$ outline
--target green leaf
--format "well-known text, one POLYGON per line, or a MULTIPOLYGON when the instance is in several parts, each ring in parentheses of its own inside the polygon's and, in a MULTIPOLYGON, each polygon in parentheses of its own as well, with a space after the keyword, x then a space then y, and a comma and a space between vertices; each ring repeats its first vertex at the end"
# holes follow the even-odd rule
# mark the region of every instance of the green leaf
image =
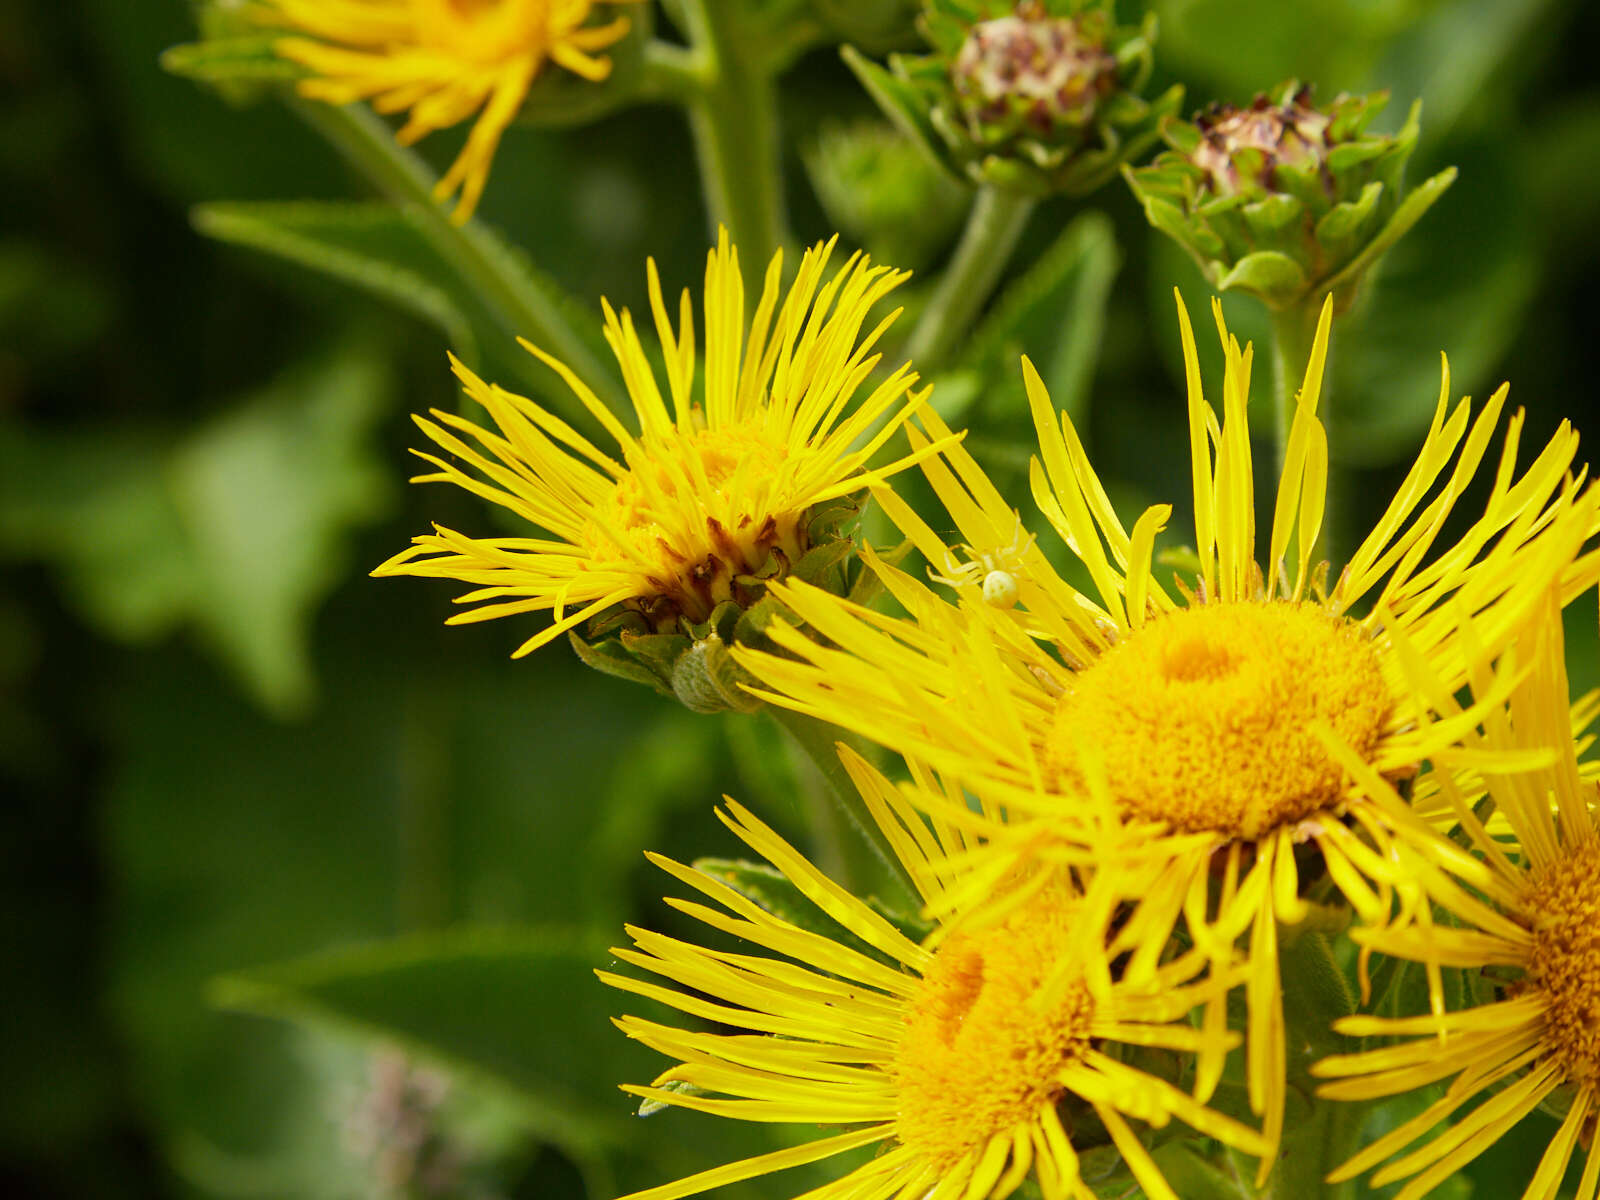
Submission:
POLYGON ((523 1099, 531 1126, 563 1145, 591 1152, 623 1137, 622 1103, 611 1101, 616 1083, 647 1071, 646 1059, 615 1031, 605 1014, 616 1006, 612 995, 593 975, 597 949, 564 931, 460 927, 337 950, 282 964, 219 977, 210 988, 211 1000, 221 1008, 380 1037, 476 1080, 498 1083, 523 1099))
POLYGON ((160 56, 160 66, 168 72, 209 84, 247 82, 279 82, 299 78, 305 72, 299 65, 277 56, 274 50, 277 34, 213 39, 171 47, 160 56))
POLYGON ((135 643, 159 637, 181 624, 193 625, 263 706, 283 714, 303 710, 313 693, 307 630, 317 604, 348 567, 341 551, 349 528, 370 520, 385 504, 390 480, 369 455, 368 436, 392 386, 386 368, 369 350, 353 346, 285 372, 278 380, 179 439, 139 430, 97 435, 60 435, 19 428, 0 430, 0 555, 48 561, 60 572, 64 589, 89 622, 112 636, 135 643))
POLYGON ((1480 141, 1456 148, 1455 159, 1474 186, 1455 189, 1385 255, 1382 264, 1358 292, 1356 308, 1337 325, 1331 394, 1340 426, 1332 453, 1348 465, 1380 466, 1415 453, 1416 440, 1431 420, 1439 393, 1441 350, 1449 356, 1452 398, 1484 394, 1500 381, 1488 374, 1521 330, 1523 315, 1538 282, 1540 264, 1537 219, 1518 180, 1515 156, 1504 142, 1488 131, 1480 141))
POLYGON ((385 505, 390 485, 387 473, 369 456, 368 437, 390 386, 386 368, 370 353, 348 349, 331 358, 285 374, 267 388, 201 428, 177 446, 165 467, 167 485, 191 550, 196 591, 188 603, 194 620, 221 656, 269 708, 285 713, 303 710, 313 695, 307 628, 318 600, 344 575, 349 563, 340 551, 347 527, 373 519, 385 505))
POLYGON ((355 285, 436 325, 462 360, 476 364, 478 344, 452 272, 405 213, 388 204, 336 202, 265 202, 257 203, 216 203, 197 206, 190 215, 195 229, 209 237, 272 254, 355 285))
POLYGON ((168 440, 150 431, 107 428, 94 435, 66 434, 0 424, 0 556, 47 561, 57 570, 64 593, 86 623, 113 637, 130 642, 148 642, 170 631, 188 615, 197 591, 197 568, 178 512, 158 466, 169 448, 168 440))
MULTIPOLYGON (((212 670, 180 651, 140 656, 112 687, 105 852, 116 891, 108 938, 112 1013, 139 1072, 131 1082, 140 1111, 186 1181, 215 1196, 242 1196, 212 1185, 295 1168, 295 1178, 249 1194, 349 1200, 305 1185, 319 1175, 306 1143, 327 1146, 330 1103, 337 1102, 298 1027, 202 1006, 206 980, 430 925, 500 926, 536 920, 582 931, 579 949, 617 936, 636 877, 652 895, 658 882, 639 850, 654 845, 686 859, 711 831, 705 779, 731 775, 718 724, 597 675, 557 649, 513 665, 489 650, 465 654, 470 629, 421 637, 405 603, 411 584, 355 579, 318 624, 328 699, 307 720, 282 725, 245 706, 212 670)), ((774 1148, 766 1130, 678 1111, 639 1125, 617 1083, 645 1081, 663 1065, 612 1030, 613 1053, 631 1056, 628 1076, 610 1058, 568 1081, 631 1130, 627 1147, 581 1163, 594 1200, 677 1178, 725 1160, 774 1148)), ((639 1009, 619 996, 595 990, 543 998, 518 1019, 587 1038, 607 1015, 639 1009)), ((606 965, 604 955, 586 955, 584 968, 606 965)))

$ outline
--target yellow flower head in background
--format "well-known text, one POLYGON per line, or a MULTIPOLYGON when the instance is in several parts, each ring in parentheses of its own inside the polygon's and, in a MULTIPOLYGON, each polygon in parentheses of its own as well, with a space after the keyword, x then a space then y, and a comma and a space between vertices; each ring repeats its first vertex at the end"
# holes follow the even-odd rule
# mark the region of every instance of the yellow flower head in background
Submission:
POLYGON ((304 35, 283 38, 277 52, 311 72, 297 85, 302 96, 340 105, 368 99, 379 113, 409 112, 398 141, 407 145, 478 114, 463 150, 434 189, 438 201, 460 194, 451 219, 464 223, 477 207, 501 136, 518 112, 535 77, 549 61, 588 80, 599 82, 610 73, 610 61, 597 53, 624 37, 630 25, 624 16, 602 24, 589 24, 595 0, 266 0, 274 11, 268 19, 304 35))
POLYGON ((1525 1200, 1554 1200, 1580 1138, 1589 1152, 1575 1200, 1593 1200, 1600 1191, 1600 1155, 1591 1150, 1600 1099, 1600 828, 1595 785, 1578 762, 1572 737, 1560 619, 1552 599, 1549 615, 1531 632, 1533 668, 1502 711, 1494 712, 1469 747, 1490 755, 1546 751, 1551 759, 1541 770, 1488 774, 1438 764, 1434 774, 1477 851, 1470 859, 1443 837, 1406 848, 1431 898, 1453 917, 1450 925, 1425 920, 1355 933, 1367 949, 1426 964, 1435 972, 1434 1015, 1398 1018, 1348 1016, 1334 1027, 1353 1036, 1405 1039, 1384 1048, 1324 1059, 1312 1071, 1337 1080, 1318 1089, 1326 1098, 1364 1100, 1423 1088, 1455 1076, 1442 1097, 1340 1167, 1330 1178, 1337 1181, 1354 1177, 1413 1144, 1477 1096, 1484 1101, 1447 1129, 1376 1173, 1373 1187, 1413 1176, 1396 1200, 1420 1200, 1543 1103, 1563 1098, 1566 1113, 1523 1195, 1525 1200), (1478 980, 1489 996, 1474 1006, 1445 1014, 1436 978, 1437 965, 1491 972, 1478 980), (1509 843, 1491 836, 1472 811, 1487 796, 1515 839, 1509 843))
POLYGON ((529 345, 561 377, 621 448, 619 461, 534 402, 484 382, 459 362, 453 363, 468 395, 490 413, 494 430, 444 411, 416 421, 425 434, 456 461, 417 451, 438 470, 416 480, 451 482, 502 506, 543 532, 538 536, 471 537, 437 526, 373 573, 457 579, 476 587, 458 600, 476 607, 451 618, 452 624, 548 610, 556 620, 515 651, 520 657, 590 618, 620 606, 631 609, 659 633, 706 619, 756 576, 781 575, 810 549, 808 526, 817 506, 852 495, 927 454, 928 448, 879 469, 866 465, 923 402, 908 365, 885 376, 859 404, 854 398, 881 360, 872 348, 899 310, 861 334, 875 304, 908 276, 854 255, 825 280, 833 241, 807 250, 780 306, 782 254, 773 257, 753 319, 747 324, 744 287, 736 254, 725 234, 706 260, 704 369, 698 370, 690 296, 683 291, 675 334, 653 261, 647 267, 655 329, 665 352, 668 396, 664 399, 631 316, 604 303, 606 336, 618 360, 640 429, 631 432, 568 367, 529 345))
MULTIPOLYGON (((749 812, 730 801, 723 822, 789 880, 839 931, 835 937, 781 918, 709 874, 654 855, 652 861, 714 904, 668 900, 675 908, 759 950, 735 955, 630 927, 634 947, 612 951, 620 960, 665 979, 664 985, 601 971, 603 981, 734 1032, 684 1029, 630 1016, 616 1022, 625 1033, 679 1062, 649 1086, 624 1088, 648 1100, 738 1119, 845 1129, 798 1146, 716 1168, 626 1199, 670 1200, 877 1144, 878 1155, 807 1196, 869 1200, 937 1195, 979 1200, 1009 1196, 1032 1172, 1046 1200, 1094 1200, 1078 1168, 1083 1125, 1099 1123, 1151 1200, 1178 1200, 1129 1121, 1163 1127, 1174 1117, 1249 1154, 1264 1149, 1259 1133, 1207 1108, 1186 1092, 1121 1060, 1116 1042, 1221 1060, 1238 1036, 1183 1023, 1192 1008, 1219 1000, 1234 980, 1223 973, 1193 982, 1204 963, 1194 953, 1166 964, 1141 988, 1114 977, 1101 937, 1116 889, 1092 883, 1083 895, 1057 876, 1032 889, 1030 903, 999 921, 936 930, 922 946, 910 940, 868 904, 833 883, 749 812)), ((847 751, 845 764, 925 899, 935 899, 948 882, 964 835, 909 810, 895 788, 847 751)))
MULTIPOLYGON (((991 839, 992 869, 973 874, 973 889, 991 889, 1020 855, 1047 853, 1053 841, 1093 846, 1092 818, 1104 808, 1167 837, 1168 863, 1139 886, 1144 903, 1117 935, 1137 964, 1155 962, 1181 919, 1196 944, 1226 963, 1247 937, 1249 1097, 1274 1147, 1281 1129, 1286 1058, 1276 928, 1305 916, 1296 846, 1314 841, 1324 869, 1362 915, 1377 922, 1389 911, 1391 888, 1415 891, 1387 848, 1429 828, 1377 781, 1408 776, 1461 738, 1510 687, 1508 674, 1465 710, 1428 720, 1437 697, 1420 697, 1408 680, 1407 661, 1424 661, 1450 691, 1484 675, 1553 585, 1566 602, 1600 574, 1600 555, 1582 549, 1600 527, 1600 494, 1569 475, 1578 437, 1566 424, 1519 477, 1515 465, 1522 415, 1513 416, 1482 514, 1444 546, 1439 534, 1487 452, 1507 395, 1502 387, 1474 419, 1465 401, 1449 409, 1447 370, 1437 411, 1418 458, 1375 528, 1354 551, 1330 588, 1314 557, 1325 504, 1328 444, 1317 411, 1329 327, 1325 308, 1294 415, 1265 564, 1257 563, 1255 492, 1247 413, 1252 354, 1229 335, 1215 307, 1226 362, 1221 420, 1203 395, 1193 332, 1179 304, 1188 396, 1198 566, 1191 583, 1169 591, 1156 580, 1152 549, 1171 507, 1151 507, 1128 532, 1117 517, 1068 418, 1057 413, 1030 363, 1023 366, 1042 453, 1030 473, 1035 502, 1094 582, 1091 596, 1056 574, 1011 507, 962 447, 952 446, 922 465, 965 542, 953 549, 891 492, 877 498, 959 596, 953 607, 910 576, 881 566, 880 575, 914 621, 892 619, 796 584, 775 592, 813 630, 811 639, 777 626, 768 632, 792 658, 739 651, 741 664, 770 687, 770 700, 846 727, 938 770, 1007 815, 1002 825, 952 807, 947 819, 967 821, 991 839), (1331 746, 1349 746, 1366 773, 1356 779, 1331 746)), ((931 411, 921 418, 935 437, 945 431, 931 411)))

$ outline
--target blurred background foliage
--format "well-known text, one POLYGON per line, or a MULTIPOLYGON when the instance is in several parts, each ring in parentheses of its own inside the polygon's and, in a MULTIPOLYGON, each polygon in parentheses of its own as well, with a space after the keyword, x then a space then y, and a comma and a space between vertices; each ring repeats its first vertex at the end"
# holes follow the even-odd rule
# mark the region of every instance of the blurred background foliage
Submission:
MULTIPOLYGON (((390 279, 391 306, 368 291, 253 251, 252 201, 365 199, 361 185, 307 126, 267 96, 233 103, 157 68, 163 50, 196 35, 184 0, 3 0, 0 20, 0 763, 4 787, 5 1005, 0 1027, 0 1179, 14 1195, 105 1197, 609 1196, 771 1145, 774 1135, 673 1111, 641 1122, 614 1083, 648 1077, 656 1065, 606 1023, 625 1003, 592 979, 626 919, 673 926, 641 846, 686 858, 735 850, 709 809, 726 790, 803 839, 791 758, 764 722, 695 716, 581 667, 563 646, 514 664, 515 622, 444 629, 448 587, 372 580, 365 573, 432 521, 481 521, 469 496, 405 487, 411 411, 455 403, 443 350, 473 341, 487 363, 515 362, 462 296, 390 279)), ((1339 336, 1335 431, 1350 533, 1388 492, 1436 403, 1439 350, 1449 353, 1456 392, 1482 396, 1507 377, 1538 445, 1564 416, 1592 434, 1600 172, 1600 9, 1572 0, 1158 0, 1157 86, 1185 82, 1190 110, 1301 76, 1320 91, 1392 89, 1389 129, 1421 95, 1425 130, 1412 178, 1457 163, 1462 178, 1403 243, 1339 336)), ((1174 499, 1184 529, 1186 466, 1171 289, 1176 280, 1199 319, 1207 296, 1195 268, 1150 230, 1120 182, 1084 202, 1047 202, 1032 218, 1003 293, 935 394, 997 473, 1019 483, 1030 443, 1015 356, 1026 349, 1084 430, 1119 506, 1174 499)), ((481 214, 592 312, 601 294, 640 309, 648 253, 670 287, 698 283, 707 231, 688 134, 677 111, 638 107, 580 131, 513 130, 500 154, 481 214)), ((947 254, 966 199, 905 167, 906 187, 869 197, 840 184, 873 167, 839 130, 876 115, 830 45, 804 56, 783 80, 786 198, 802 239, 844 233, 921 269, 947 254)), ((1500 1198, 1529 1170, 1525 1139, 1504 1142, 1475 1166, 1471 1195, 1500 1198)), ((1598 683, 1593 599, 1571 614, 1574 686, 1598 683)), ((338 275, 317 240, 334 210, 305 209, 305 254, 338 275)), ((1228 301, 1240 334, 1266 335, 1253 301, 1228 301)), ((792 1194, 804 1181, 788 1177, 727 1194, 792 1194)), ((460 130, 423 147, 440 164, 455 152, 460 130)))

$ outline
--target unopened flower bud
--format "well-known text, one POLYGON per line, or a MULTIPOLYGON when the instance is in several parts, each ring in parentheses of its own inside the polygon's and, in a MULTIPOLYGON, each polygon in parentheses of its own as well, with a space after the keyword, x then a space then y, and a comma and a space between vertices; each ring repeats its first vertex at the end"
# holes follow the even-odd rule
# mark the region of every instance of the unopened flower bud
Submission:
POLYGON ((1403 128, 1395 136, 1366 133, 1366 126, 1387 102, 1387 93, 1337 97, 1325 110, 1311 104, 1311 89, 1291 80, 1272 98, 1262 94, 1248 107, 1216 105, 1187 122, 1167 119, 1160 132, 1172 148, 1146 167, 1124 171, 1151 222, 1191 253, 1214 288, 1250 291, 1275 310, 1315 303, 1331 292, 1340 308, 1347 306, 1366 271, 1412 225, 1455 178, 1454 168, 1444 170, 1407 195, 1402 174, 1419 135, 1419 105, 1414 105, 1403 128))
POLYGON ((969 181, 1033 195, 1054 193, 1083 194, 1100 186, 1127 160, 1155 141, 1157 119, 1177 109, 1182 89, 1174 87, 1153 103, 1138 96, 1149 74, 1155 29, 1153 16, 1136 29, 1116 26, 1109 0, 927 0, 920 25, 934 52, 923 56, 891 55, 888 71, 849 51, 845 56, 884 111, 952 172, 969 181))

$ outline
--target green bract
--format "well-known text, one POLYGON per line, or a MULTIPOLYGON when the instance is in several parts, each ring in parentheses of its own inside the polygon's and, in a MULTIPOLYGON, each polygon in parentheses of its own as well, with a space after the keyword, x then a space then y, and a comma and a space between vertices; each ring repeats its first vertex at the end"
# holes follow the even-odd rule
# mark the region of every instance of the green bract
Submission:
POLYGON ((847 48, 844 56, 886 113, 949 171, 970 182, 1038 196, 1054 193, 1081 195, 1099 187, 1126 161, 1156 141, 1158 119, 1177 110, 1183 90, 1176 85, 1152 103, 1137 95, 1149 76, 1156 21, 1151 14, 1137 27, 1118 26, 1107 0, 925 0, 920 26, 934 53, 923 55, 890 55, 888 70, 847 48))
POLYGON ((1331 291, 1339 308, 1347 307, 1363 274, 1426 210, 1455 179, 1454 167, 1440 172, 1406 195, 1403 171, 1418 139, 1420 101, 1414 104, 1402 129, 1395 135, 1369 134, 1365 128, 1387 102, 1387 93, 1338 97, 1324 110, 1310 104, 1311 88, 1292 80, 1279 88, 1276 100, 1260 94, 1249 107, 1213 106, 1190 122, 1167 118, 1160 132, 1171 147, 1147 167, 1123 170, 1151 223, 1186 248, 1217 290, 1244 289, 1277 310, 1316 301, 1331 291))
POLYGON ((679 618, 676 628, 663 632, 636 608, 621 606, 597 617, 581 632, 569 631, 569 641, 583 663, 600 671, 647 685, 696 712, 755 711, 764 703, 741 685, 758 682, 736 663, 727 648, 734 643, 771 649, 763 632, 774 614, 776 601, 767 594, 767 583, 779 579, 795 579, 841 594, 849 592, 860 599, 877 577, 855 570, 855 587, 850 587, 856 542, 843 527, 859 516, 864 495, 821 504, 808 513, 805 554, 793 563, 777 553, 760 574, 734 579, 734 598, 719 604, 702 623, 679 618))

